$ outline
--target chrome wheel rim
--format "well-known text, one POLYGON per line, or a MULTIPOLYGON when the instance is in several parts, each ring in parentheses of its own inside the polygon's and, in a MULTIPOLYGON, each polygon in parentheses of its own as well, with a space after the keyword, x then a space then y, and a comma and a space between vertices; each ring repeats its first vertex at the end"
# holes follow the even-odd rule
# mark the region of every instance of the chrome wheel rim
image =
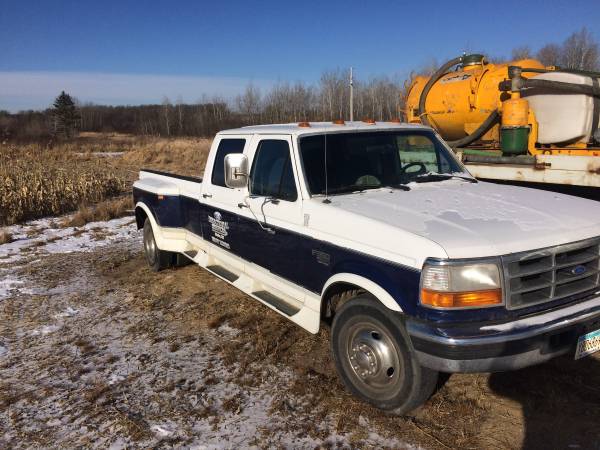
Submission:
POLYGON ((147 260, 151 266, 155 261, 156 255, 156 246, 151 227, 145 227, 144 232, 144 248, 147 260))
POLYGON ((385 396, 395 393, 402 384, 403 379, 400 358, 393 339, 384 328, 373 323, 363 322, 352 325, 349 329, 346 350, 347 361, 351 368, 351 375, 359 385, 377 397, 385 396))

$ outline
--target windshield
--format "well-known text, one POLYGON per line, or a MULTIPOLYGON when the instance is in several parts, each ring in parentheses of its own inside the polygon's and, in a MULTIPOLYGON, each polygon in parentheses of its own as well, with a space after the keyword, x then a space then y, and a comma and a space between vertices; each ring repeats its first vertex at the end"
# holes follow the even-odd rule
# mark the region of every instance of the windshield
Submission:
POLYGON ((325 181, 327 177, 327 193, 332 194, 403 185, 412 181, 441 181, 452 175, 471 177, 456 160, 451 153, 430 130, 405 130, 401 131, 358 132, 308 136, 300 138, 300 153, 309 189, 312 195, 325 194, 325 181), (325 146, 327 150, 326 161, 327 171, 325 171, 325 146), (430 174, 448 174, 435 176, 430 174))

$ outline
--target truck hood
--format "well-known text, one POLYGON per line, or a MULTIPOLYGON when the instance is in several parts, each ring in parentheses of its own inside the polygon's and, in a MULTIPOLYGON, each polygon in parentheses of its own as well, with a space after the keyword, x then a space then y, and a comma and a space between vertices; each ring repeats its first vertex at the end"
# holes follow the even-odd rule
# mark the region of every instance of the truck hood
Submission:
MULTIPOLYGON (((580 240, 600 235, 600 202, 540 190, 481 182, 471 183, 454 179, 445 181, 417 184, 412 182, 410 191, 382 189, 331 197, 331 205, 343 214, 359 215, 433 241, 443 248, 450 258, 463 258, 501 255, 547 247, 580 240)), ((390 245, 395 246, 391 238, 390 245)))

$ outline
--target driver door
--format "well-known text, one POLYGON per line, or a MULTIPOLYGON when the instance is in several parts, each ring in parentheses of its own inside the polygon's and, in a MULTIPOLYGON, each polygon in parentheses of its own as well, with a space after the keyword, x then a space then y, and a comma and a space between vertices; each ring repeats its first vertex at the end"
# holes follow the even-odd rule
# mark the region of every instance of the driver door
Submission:
POLYGON ((244 210, 243 226, 246 244, 244 258, 292 282, 297 278, 300 265, 298 254, 301 242, 301 236, 298 231, 302 230, 303 222, 302 200, 300 194, 296 167, 292 153, 292 136, 259 136, 252 159, 249 181, 249 193, 244 210))

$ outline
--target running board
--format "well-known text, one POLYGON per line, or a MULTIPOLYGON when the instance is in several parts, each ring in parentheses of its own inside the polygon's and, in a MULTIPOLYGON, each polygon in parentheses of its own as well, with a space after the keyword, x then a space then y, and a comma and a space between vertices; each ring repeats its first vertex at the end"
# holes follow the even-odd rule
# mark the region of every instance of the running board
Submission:
POLYGON ((227 280, 232 283, 236 281, 239 277, 239 276, 223 267, 224 266, 216 265, 211 265, 206 267, 206 269, 219 276, 227 280))
POLYGON ((264 290, 262 291, 251 292, 253 293, 251 294, 274 307, 281 312, 288 316, 292 316, 299 312, 301 308, 298 308, 288 303, 284 300, 264 290))
POLYGON ((198 252, 194 250, 188 250, 190 251, 185 251, 184 254, 189 258, 193 260, 197 256, 198 252))

